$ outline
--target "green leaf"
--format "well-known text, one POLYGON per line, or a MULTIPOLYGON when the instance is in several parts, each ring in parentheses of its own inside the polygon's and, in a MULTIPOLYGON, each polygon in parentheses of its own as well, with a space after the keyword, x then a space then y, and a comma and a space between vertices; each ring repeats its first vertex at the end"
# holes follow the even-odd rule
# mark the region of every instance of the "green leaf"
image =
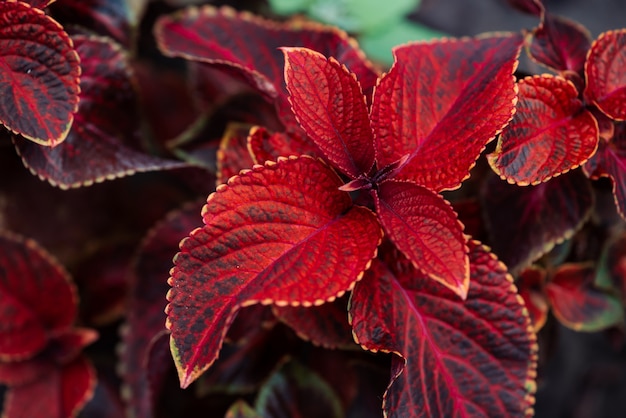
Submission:
POLYGON ((315 1, 313 0, 269 0, 268 2, 273 12, 282 15, 287 15, 296 13, 304 11, 308 7, 315 1))

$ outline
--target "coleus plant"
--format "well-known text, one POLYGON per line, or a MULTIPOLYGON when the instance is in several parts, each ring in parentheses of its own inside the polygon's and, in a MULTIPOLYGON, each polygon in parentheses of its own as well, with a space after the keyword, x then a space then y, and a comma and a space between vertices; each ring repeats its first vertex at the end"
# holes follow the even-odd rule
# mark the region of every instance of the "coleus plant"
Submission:
MULTIPOLYGON (((459 187, 484 147, 510 121, 516 101, 514 76, 522 36, 509 34, 408 45, 394 49, 395 61, 389 73, 380 77, 370 98, 363 94, 373 87, 371 78, 362 80, 336 59, 304 47, 284 47, 284 77, 293 116, 284 113, 288 96, 278 76, 281 61, 270 45, 260 50, 218 50, 219 26, 227 16, 234 26, 269 37, 282 29, 251 18, 236 18, 228 10, 192 9, 159 22, 157 37, 166 53, 230 67, 274 97, 279 113, 292 131, 272 138, 285 141, 277 147, 291 152, 244 171, 218 186, 202 210, 204 225, 182 241, 170 282, 167 326, 171 332, 170 344, 182 387, 187 387, 215 362, 228 329, 243 306, 268 303, 279 307, 323 305, 351 290, 350 315, 355 340, 366 350, 396 352, 383 408, 389 416, 464 416, 525 415, 531 413, 536 347, 527 318, 502 265, 480 243, 469 241, 452 207, 437 193, 459 187), (300 141, 312 143, 318 158, 305 155, 312 147, 298 148, 288 141, 297 135, 300 141), (385 230, 390 248, 377 254, 385 230), (390 301, 399 304, 388 311, 390 301)), ((345 64, 367 69, 359 54, 345 64)), ((304 42, 307 34, 292 34, 304 42)))

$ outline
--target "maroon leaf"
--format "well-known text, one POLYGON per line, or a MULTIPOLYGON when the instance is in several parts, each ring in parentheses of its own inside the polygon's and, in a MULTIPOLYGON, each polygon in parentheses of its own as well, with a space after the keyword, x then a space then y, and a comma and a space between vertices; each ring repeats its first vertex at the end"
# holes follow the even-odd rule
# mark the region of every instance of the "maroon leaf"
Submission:
POLYGON ((74 40, 81 62, 82 67, 80 105, 73 127, 64 143, 56 148, 44 148, 15 137, 15 145, 25 164, 33 173, 55 185, 64 188, 82 186, 139 172, 184 167, 184 163, 151 156, 141 151, 137 145, 138 139, 139 117, 136 107, 136 98, 131 80, 126 56, 119 46, 104 38, 77 36, 74 40))
POLYGON ((69 327, 73 323, 76 313, 76 290, 67 273, 54 259, 34 242, 5 232, 0 234, 0 319, 0 360, 18 360, 31 357, 44 348, 48 341, 49 333, 59 332, 69 327))
POLYGON ((300 338, 311 342, 316 345, 330 349, 346 349, 359 348, 355 345, 352 335, 351 328, 348 322, 347 305, 347 298, 345 296, 333 302, 326 303, 320 306, 306 307, 274 307, 273 310, 276 316, 295 331, 300 338))
POLYGON ((518 83, 519 91, 519 100, 516 113, 510 123, 504 130, 499 139, 496 151, 488 156, 488 160, 495 172, 508 181, 519 185, 538 184, 579 166, 592 156, 596 150, 599 137, 598 123, 591 113, 583 108, 583 104, 578 98, 578 91, 571 83, 560 77, 545 75, 525 78, 518 83))
POLYGON ((61 368, 57 368, 44 376, 28 384, 11 388, 6 395, 3 417, 10 418, 34 417, 49 418, 68 418, 76 416, 88 400, 92 397, 96 382, 96 375, 91 364, 83 355, 61 368))
POLYGON ((264 20, 245 13, 237 13, 229 8, 216 9, 210 6, 199 8, 189 8, 176 14, 162 18, 157 23, 155 32, 161 51, 168 55, 209 63, 227 68, 236 73, 269 98, 275 101, 280 117, 286 125, 297 127, 288 103, 283 81, 283 68, 284 60, 278 47, 286 46, 300 46, 315 50, 326 56, 333 56, 355 73, 366 91, 374 86, 377 75, 353 41, 342 32, 338 30, 300 21, 289 22, 281 24, 264 20))
POLYGON ((616 292, 594 286, 595 268, 592 264, 563 264, 555 273, 546 287, 548 298, 554 314, 563 325, 578 331, 596 332, 617 324, 623 322, 623 308, 619 297, 616 292))
POLYGON ((585 172, 590 178, 595 179, 601 177, 608 177, 612 180, 614 198, 618 211, 622 217, 626 219, 626 123, 617 123, 615 126, 615 134, 611 141, 607 141, 603 140, 599 141, 597 150, 593 157, 583 166, 585 172))
POLYGON ((242 170, 251 167, 254 163, 251 155, 248 149, 248 134, 251 126, 243 124, 231 123, 227 128, 221 141, 217 154, 217 185, 226 183, 229 178, 237 174, 242 170))
POLYGON ((528 311, 534 331, 537 332, 544 326, 547 320, 549 308, 548 301, 544 288, 546 280, 546 272, 543 268, 536 266, 530 266, 522 271, 519 276, 517 284, 520 294, 528 311))
POLYGON ((262 127, 256 127, 251 129, 248 139, 248 148, 253 157, 255 163, 262 164, 266 161, 275 161, 279 156, 287 157, 293 155, 306 155, 315 156, 319 154, 319 150, 315 145, 308 141, 296 131, 294 132, 279 132, 271 133, 262 127))
POLYGON ((591 45, 591 37, 585 27, 571 20, 558 16, 547 13, 544 18, 542 23, 534 32, 528 50, 530 56, 538 62, 547 66, 557 71, 571 71, 580 74, 582 74, 589 49, 591 45))
POLYGON ((516 9, 526 13, 531 14, 538 17, 542 15, 545 9, 541 0, 507 0, 510 5, 516 9))
POLYGON ((368 350, 395 353, 392 363, 392 378, 383 400, 383 408, 387 417, 488 417, 531 416, 534 399, 537 351, 536 338, 524 307, 520 302, 516 289, 503 264, 477 242, 470 242, 471 282, 467 300, 463 302, 450 290, 436 284, 416 271, 394 271, 380 262, 374 263, 362 282, 357 283, 352 295, 350 312, 355 335, 359 343, 368 350))
POLYGON ((374 153, 372 131, 370 126, 367 104, 359 83, 349 71, 333 58, 328 59, 317 52, 303 48, 282 48, 285 58, 285 79, 292 109, 300 125, 333 165, 352 178, 356 178, 363 174, 368 174, 374 163, 374 153))
POLYGON ((189 232, 201 224, 200 210, 203 202, 188 203, 184 208, 172 212, 148 234, 138 251, 136 261, 133 267, 127 319, 122 336, 122 350, 120 355, 121 373, 125 388, 124 392, 128 397, 128 411, 137 417, 149 417, 153 415, 150 389, 147 375, 148 371, 145 366, 151 341, 161 332, 165 331, 165 317, 164 310, 167 302, 163 296, 169 288, 167 281, 167 272, 171 265, 171 258, 178 248, 178 244, 189 232))
POLYGON ((318 375, 296 362, 289 362, 273 375, 259 393, 256 403, 256 409, 263 418, 278 418, 286 416, 308 418, 316 418, 320 417, 337 418, 343 417, 343 412, 341 404, 333 389, 322 379, 318 375))
POLYGON ((587 85, 584 96, 597 105, 605 114, 614 119, 621 120, 626 120, 626 74, 622 70, 626 64, 626 29, 602 33, 593 43, 585 67, 587 85))
POLYGON ((435 191, 457 188, 463 180, 469 176, 469 171, 482 150, 509 121, 513 115, 516 97, 513 73, 523 38, 518 35, 503 35, 490 37, 409 44, 394 49, 395 62, 390 72, 384 76, 376 88, 371 112, 372 124, 375 136, 376 160, 380 169, 408 155, 408 160, 397 171, 396 178, 411 181, 435 191))
POLYGON ((72 47, 72 42, 59 24, 39 9, 17 1, 2 1, 0 5, 0 32, 2 36, 0 47, 2 51, 0 77, 0 122, 12 131, 42 145, 55 146, 64 140, 69 130, 78 105, 79 82, 80 68, 78 55, 72 47))
POLYGON ((23 2, 26 3, 35 8, 42 9, 46 7, 50 4, 56 1, 57 0, 27 0, 23 2))
POLYGON ((400 250, 411 260, 414 265, 429 277, 449 288, 463 299, 466 297, 469 285, 469 262, 467 252, 466 239, 463 234, 463 227, 449 203, 439 195, 427 189, 412 183, 389 180, 380 184, 379 189, 375 194, 376 210, 381 223, 389 237, 400 250))
POLYGON ((483 205, 487 227, 491 238, 490 243, 493 250, 508 267, 510 271, 516 273, 551 250, 558 243, 570 238, 579 230, 590 215, 593 205, 593 197, 591 185, 579 171, 572 171, 542 184, 521 188, 515 185, 510 185, 494 176, 485 183, 482 193, 483 205))
POLYGON ((171 346, 182 387, 186 387, 214 362, 223 341, 225 333, 240 307, 258 303, 265 304, 312 306, 333 300, 352 288, 374 257, 382 232, 374 214, 366 208, 352 205, 349 195, 337 189, 342 183, 335 173, 320 161, 309 157, 295 157, 255 167, 231 179, 210 196, 203 211, 205 227, 196 230, 181 243, 181 251, 176 257, 170 281, 172 288, 168 294, 168 327, 172 330, 171 346))

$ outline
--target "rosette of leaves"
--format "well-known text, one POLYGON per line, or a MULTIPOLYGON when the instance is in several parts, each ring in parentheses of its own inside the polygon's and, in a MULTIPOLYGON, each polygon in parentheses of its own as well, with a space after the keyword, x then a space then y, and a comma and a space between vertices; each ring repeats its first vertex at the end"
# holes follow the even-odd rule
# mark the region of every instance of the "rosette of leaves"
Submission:
MULTIPOLYGON (((394 49, 395 63, 388 74, 378 76, 351 40, 338 31, 300 22, 275 24, 227 9, 192 8, 161 19, 155 28, 160 47, 166 54, 220 67, 248 82, 274 104, 285 131, 253 130, 247 140, 248 158, 257 163, 217 187, 202 210, 203 226, 192 231, 182 242, 171 273, 167 325, 171 332, 170 346, 182 387, 187 387, 214 364, 231 324, 242 307, 258 304, 303 308, 326 304, 351 291, 349 314, 356 341, 366 350, 396 353, 383 407, 388 416, 523 416, 532 414, 536 352, 534 333, 505 268, 485 247, 465 236, 456 213, 439 192, 459 187, 483 149, 510 120, 517 99, 513 75, 522 41, 520 35, 502 34, 469 39, 411 44, 394 49), (379 249, 384 230, 390 244, 379 249)), ((241 141, 230 141, 229 145, 241 147, 241 141)), ((223 156, 243 154, 222 152, 223 156)))

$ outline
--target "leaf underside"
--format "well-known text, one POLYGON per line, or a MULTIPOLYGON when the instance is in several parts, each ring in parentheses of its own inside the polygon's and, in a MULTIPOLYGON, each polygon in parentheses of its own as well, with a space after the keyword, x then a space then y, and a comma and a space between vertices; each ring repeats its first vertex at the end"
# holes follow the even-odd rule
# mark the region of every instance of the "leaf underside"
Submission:
POLYGON ((425 417, 466 417, 531 416, 534 399, 537 345, 528 317, 510 277, 505 268, 485 247, 475 242, 470 242, 471 284, 467 300, 462 302, 449 290, 432 282, 415 270, 396 271, 393 267, 375 261, 363 281, 358 283, 352 295, 350 312, 355 336, 365 349, 395 353, 392 363, 392 378, 383 401, 383 409, 389 418, 425 417))
POLYGON ((266 304, 310 306, 333 300, 352 288, 369 264, 382 237, 382 232, 374 214, 366 208, 352 205, 349 195, 337 189, 342 183, 335 173, 319 160, 304 156, 269 162, 230 179, 227 186, 221 186, 209 198, 203 212, 205 226, 194 231, 181 244, 181 251, 176 257, 170 281, 172 288, 168 295, 167 322, 172 334, 170 343, 182 386, 186 387, 213 363, 223 342, 224 336, 236 313, 241 307, 259 303, 266 304))

